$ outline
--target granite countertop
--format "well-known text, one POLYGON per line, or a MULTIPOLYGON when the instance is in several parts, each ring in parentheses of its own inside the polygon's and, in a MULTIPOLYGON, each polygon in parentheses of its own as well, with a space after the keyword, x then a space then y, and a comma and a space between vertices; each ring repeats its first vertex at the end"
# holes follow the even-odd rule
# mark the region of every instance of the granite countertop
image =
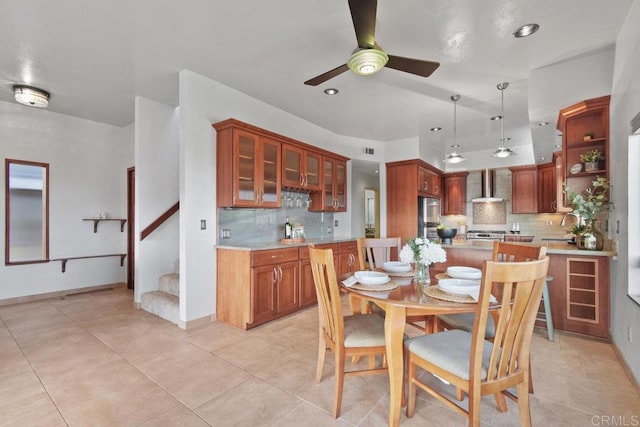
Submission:
MULTIPOLYGON (((553 241, 534 240, 534 242, 528 243, 517 243, 515 244, 530 245, 537 245, 546 246, 548 254, 580 255, 583 256, 604 256, 613 257, 617 255, 616 251, 610 250, 595 251, 578 249, 574 244, 570 244, 565 242, 553 241)), ((492 250, 494 242, 488 241, 454 240, 453 244, 449 245, 443 245, 443 248, 448 249, 463 249, 486 250, 492 250)))
POLYGON ((334 238, 312 239, 306 239, 305 242, 289 244, 281 243, 280 241, 262 242, 233 242, 235 243, 222 242, 215 246, 217 248, 239 250, 245 250, 249 251, 256 250, 281 249, 288 248, 306 246, 312 243, 315 244, 322 244, 348 242, 356 240, 356 238, 350 237, 332 237, 334 238))

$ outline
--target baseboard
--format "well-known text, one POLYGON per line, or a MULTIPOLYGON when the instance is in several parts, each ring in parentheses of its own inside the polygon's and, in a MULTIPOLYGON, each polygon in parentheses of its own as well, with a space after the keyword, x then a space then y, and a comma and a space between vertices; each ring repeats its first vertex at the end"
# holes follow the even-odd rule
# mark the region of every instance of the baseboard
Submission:
POLYGON ((216 320, 216 316, 214 313, 213 315, 205 316, 201 318, 197 319, 195 319, 185 322, 180 320, 178 325, 180 328, 185 330, 200 326, 212 322, 216 320))
POLYGON ((632 371, 626 361, 622 353, 613 340, 611 343, 613 349, 615 353, 622 365, 627 375, 631 380, 640 395, 640 386, 638 380, 634 375, 632 371))
POLYGON ((0 306, 3 306, 22 303, 37 301, 52 298, 57 298, 77 294, 112 289, 116 289, 122 287, 126 287, 126 283, 121 282, 116 283, 86 287, 52 292, 34 295, 2 299, 0 299, 0 306))

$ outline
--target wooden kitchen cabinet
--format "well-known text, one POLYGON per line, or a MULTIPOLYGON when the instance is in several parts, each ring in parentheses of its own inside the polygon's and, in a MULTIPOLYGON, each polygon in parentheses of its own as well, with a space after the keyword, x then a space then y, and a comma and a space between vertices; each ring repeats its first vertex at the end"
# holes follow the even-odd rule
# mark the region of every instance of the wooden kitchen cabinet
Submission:
POLYGON ((243 123, 230 119, 213 125, 217 132, 217 207, 247 207, 278 208, 281 204, 281 143, 258 129, 243 123))
POLYGON ((555 166, 552 161, 549 163, 537 166, 537 197, 538 195, 537 205, 539 213, 555 213, 556 209, 556 193, 555 170, 555 166))
POLYGON ((566 183, 572 192, 579 193, 591 186, 593 181, 599 176, 609 179, 609 109, 610 95, 583 101, 560 110, 558 121, 558 129, 562 132, 563 148, 562 153, 564 161, 563 165, 566 183), (572 166, 581 164, 580 156, 591 150, 598 150, 604 154, 605 160, 601 162, 600 170, 586 172, 583 164, 580 172, 571 173, 572 166))
POLYGON ((282 185, 287 188, 292 188, 313 191, 317 191, 321 190, 321 175, 322 155, 316 152, 310 151, 295 145, 287 144, 282 144, 282 185))
POLYGON ((217 319, 245 329, 249 329, 300 309, 298 248, 293 248, 251 251, 218 248, 217 253, 218 270, 217 275, 217 319))
POLYGON ((443 178, 444 188, 442 210, 443 215, 466 215, 467 176, 468 176, 470 172, 446 173, 443 178))
MULTIPOLYGON (((300 281, 300 307, 306 307, 317 303, 317 296, 310 262, 308 246, 299 247, 299 259, 300 281)), ((338 244, 331 243, 333 244, 318 244, 314 246, 318 249, 332 249, 334 254, 334 263, 336 270, 338 267, 338 244)))
POLYGON ((343 242, 339 243, 338 256, 337 273, 338 277, 339 277, 347 273, 352 273, 359 270, 359 263, 358 258, 357 245, 356 241, 352 241, 348 242, 343 242))
POLYGON ((537 202, 537 168, 534 164, 530 166, 526 166, 509 168, 512 174, 512 192, 511 196, 512 202, 512 214, 521 214, 538 213, 537 202))
MULTIPOLYGON (((386 164, 387 176, 387 236, 400 237, 403 242, 410 238, 415 237, 418 232, 418 196, 424 196, 428 193, 419 190, 420 186, 420 178, 419 167, 430 169, 434 172, 433 167, 420 160, 416 159, 414 160, 391 162, 386 164)), ((439 177, 441 172, 436 173, 439 177)))
POLYGON ((441 175, 433 171, 422 165, 418 165, 418 191, 420 195, 428 197, 441 197, 442 193, 441 175))
POLYGON ((311 193, 311 204, 308 211, 321 211, 346 212, 347 208, 347 177, 346 160, 325 156, 324 155, 322 163, 322 187, 321 191, 311 193))

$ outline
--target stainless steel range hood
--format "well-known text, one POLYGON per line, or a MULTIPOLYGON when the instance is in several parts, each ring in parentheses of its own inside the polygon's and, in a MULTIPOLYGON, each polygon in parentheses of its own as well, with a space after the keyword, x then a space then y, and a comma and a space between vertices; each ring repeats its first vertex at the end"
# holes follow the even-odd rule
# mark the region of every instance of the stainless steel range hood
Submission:
POLYGON ((502 202, 504 200, 501 198, 494 197, 495 191, 495 171, 487 168, 482 171, 481 180, 481 197, 472 199, 472 203, 502 202))

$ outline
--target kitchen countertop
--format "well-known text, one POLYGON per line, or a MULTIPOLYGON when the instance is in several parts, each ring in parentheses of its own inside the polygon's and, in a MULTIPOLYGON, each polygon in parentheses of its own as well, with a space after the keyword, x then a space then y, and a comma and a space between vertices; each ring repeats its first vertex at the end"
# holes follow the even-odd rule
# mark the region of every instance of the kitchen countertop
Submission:
MULTIPOLYGON (((595 251, 577 249, 575 245, 564 242, 552 241, 535 241, 531 243, 516 243, 514 244, 531 245, 537 245, 546 246, 548 254, 581 255, 579 256, 602 256, 613 257, 618 254, 614 251, 609 250, 595 251)), ((463 249, 486 250, 493 250, 493 241, 454 240, 454 243, 450 245, 441 245, 446 249, 463 249)))
POLYGON ((226 243, 228 242, 220 243, 214 247, 216 248, 237 250, 244 250, 248 251, 259 250, 280 249, 306 246, 312 243, 315 244, 326 244, 346 242, 350 242, 356 240, 356 238, 340 237, 335 238, 313 239, 306 239, 305 242, 289 244, 281 243, 280 241, 272 242, 254 242, 252 243, 248 242, 226 243))

